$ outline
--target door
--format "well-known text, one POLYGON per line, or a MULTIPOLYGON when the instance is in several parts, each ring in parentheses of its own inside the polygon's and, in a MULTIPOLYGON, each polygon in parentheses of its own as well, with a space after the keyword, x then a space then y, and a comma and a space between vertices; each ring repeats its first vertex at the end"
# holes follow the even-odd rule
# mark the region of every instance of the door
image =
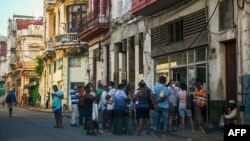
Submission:
POLYGON ((176 82, 183 83, 187 84, 187 67, 183 67, 179 68, 176 68, 171 70, 172 74, 172 80, 173 78, 176 82))
POLYGON ((225 43, 225 53, 226 71, 226 92, 227 102, 230 99, 236 99, 237 86, 236 65, 237 67, 236 60, 236 42, 234 41, 229 42, 225 43))

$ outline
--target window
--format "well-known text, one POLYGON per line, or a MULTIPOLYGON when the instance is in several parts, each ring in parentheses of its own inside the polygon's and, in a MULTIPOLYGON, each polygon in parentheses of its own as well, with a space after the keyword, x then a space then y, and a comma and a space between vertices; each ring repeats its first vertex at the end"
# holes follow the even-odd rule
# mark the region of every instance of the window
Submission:
POLYGON ((63 61, 64 60, 60 59, 56 61, 56 68, 57 66, 56 70, 58 70, 62 69, 63 65, 63 61))
POLYGON ((55 61, 54 64, 54 74, 56 71, 57 63, 55 61))
MULTIPOLYGON (((36 57, 37 56, 39 56, 39 48, 41 47, 37 46, 30 46, 29 49, 29 55, 28 55, 30 59, 34 60, 36 57)), ((24 55, 24 57, 25 57, 25 56, 24 55)))
POLYGON ((51 63, 49 66, 49 74, 51 74, 51 63))
POLYGON ((144 66, 143 61, 143 56, 144 52, 143 47, 143 39, 144 41, 143 37, 143 33, 140 33, 139 36, 139 74, 142 74, 143 72, 144 67, 142 66, 144 66))
POLYGON ((233 0, 229 0, 225 1, 226 0, 222 1, 221 0, 219 7, 219 28, 220 30, 224 30, 230 28, 232 28, 234 24, 234 20, 233 22, 234 19, 233 16, 234 18, 234 13, 233 4, 234 4, 233 0))
POLYGON ((68 32, 77 32, 78 27, 78 23, 82 17, 86 16, 86 13, 87 9, 86 5, 71 5, 67 7, 67 11, 68 17, 67 15, 68 19, 67 22, 68 28, 68 32))
POLYGON ((60 10, 58 10, 58 27, 59 29, 58 30, 60 34, 60 30, 61 24, 60 26, 61 22, 60 19, 61 21, 60 16, 60 10))
POLYGON ((196 59, 195 57, 196 62, 205 61, 206 61, 206 48, 204 47, 202 48, 200 48, 196 49, 196 59))
POLYGON ((69 66, 72 67, 81 67, 81 58, 79 57, 73 57, 75 58, 70 58, 69 61, 69 66))
POLYGON ((162 57, 157 57, 155 60, 155 65, 156 71, 155 69, 156 74, 155 77, 155 81, 159 81, 158 80, 160 76, 165 76, 168 80, 169 76, 169 63, 168 58, 170 57, 166 56, 160 56, 162 57))
POLYGON ((190 50, 189 52, 188 50, 188 63, 194 63, 194 50, 190 50))
POLYGON ((177 67, 177 66, 186 64, 188 62, 186 61, 187 55, 185 51, 184 53, 180 53, 172 54, 170 57, 170 66, 173 67, 177 67))
POLYGON ((54 16, 53 19, 53 34, 57 33, 56 32, 56 16, 54 16))

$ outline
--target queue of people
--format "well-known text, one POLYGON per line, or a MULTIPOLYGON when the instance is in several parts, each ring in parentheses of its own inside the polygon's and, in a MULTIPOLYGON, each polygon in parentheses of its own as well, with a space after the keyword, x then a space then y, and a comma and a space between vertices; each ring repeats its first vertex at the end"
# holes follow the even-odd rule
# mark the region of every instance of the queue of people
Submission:
MULTIPOLYGON (((194 94, 194 99, 191 99, 190 94, 188 93, 186 84, 182 83, 177 85, 174 80, 170 80, 168 84, 166 84, 166 77, 161 76, 157 84, 151 90, 142 79, 138 84, 138 89, 135 90, 131 89, 130 84, 124 80, 116 88, 114 82, 111 81, 105 84, 98 83, 98 89, 95 91, 92 84, 88 83, 85 87, 79 86, 72 86, 71 93, 70 91, 72 106, 71 127, 84 126, 87 135, 96 135, 99 133, 107 132, 107 134, 113 134, 118 135, 135 133, 139 136, 143 135, 143 132, 146 126, 146 135, 151 135, 151 129, 155 137, 163 136, 164 137, 168 136, 170 132, 175 132, 180 128, 184 133, 186 126, 186 118, 189 119, 191 129, 194 133, 195 129, 194 123, 199 126, 201 131, 205 133, 203 122, 203 117, 201 111, 206 105, 206 93, 202 86, 202 82, 200 79, 196 79, 196 88, 194 94), (191 109, 192 105, 194 105, 194 111, 196 112, 194 116, 191 109), (79 113, 79 122, 76 121, 77 113, 79 113), (193 121, 193 117, 196 119, 193 121)), ((57 123, 56 127, 60 127, 61 125, 57 123)))
MULTIPOLYGON (((72 86, 70 93, 71 98, 72 112, 70 124, 73 127, 84 126, 87 135, 91 135, 95 136, 99 133, 107 132, 107 134, 112 134, 119 135, 136 133, 139 136, 143 135, 144 128, 146 130, 146 135, 151 135, 152 130, 155 137, 167 137, 170 132, 176 132, 178 129, 185 133, 186 125, 186 117, 188 120, 193 133, 195 130, 195 124, 204 133, 206 133, 204 126, 204 117, 203 112, 206 107, 207 101, 207 95, 205 89, 204 90, 202 80, 198 78, 196 80, 196 87, 192 99, 188 91, 185 83, 177 84, 172 78, 167 85, 166 82, 166 77, 161 76, 155 85, 152 90, 151 90, 142 79, 138 84, 138 89, 134 90, 126 80, 124 80, 116 87, 114 82, 110 81, 106 84, 98 83, 98 90, 94 90, 93 84, 89 83, 83 87, 84 86, 72 86), (77 116, 79 117, 79 121, 77 123, 77 116)), ((64 92, 55 85, 52 87, 54 91, 52 95, 52 108, 54 113, 56 125, 53 128, 63 128, 62 121, 62 101, 64 97, 64 92)), ((228 104, 229 104, 228 112, 224 116, 226 124, 236 124, 237 112, 237 108, 235 100, 230 99, 228 104)), ((12 117, 13 106, 16 104, 16 98, 13 90, 11 89, 6 97, 5 102, 7 103, 9 110, 9 116, 12 117)))

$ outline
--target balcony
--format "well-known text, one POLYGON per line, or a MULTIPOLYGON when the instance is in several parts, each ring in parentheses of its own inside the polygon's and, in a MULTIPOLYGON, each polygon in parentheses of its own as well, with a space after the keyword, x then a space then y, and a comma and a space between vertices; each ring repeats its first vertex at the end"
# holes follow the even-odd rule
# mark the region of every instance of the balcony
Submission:
POLYGON ((55 45, 60 45, 66 43, 71 43, 78 42, 78 37, 77 33, 65 33, 67 34, 62 34, 55 36, 55 45))
POLYGON ((132 13, 137 16, 148 16, 169 8, 180 3, 183 3, 191 0, 132 0, 132 13))
POLYGON ((82 47, 85 48, 88 43, 86 42, 81 42, 78 37, 78 33, 65 33, 67 34, 62 34, 55 36, 53 47, 56 50, 61 49, 65 49, 72 48, 70 49, 82 47))
POLYGON ((84 41, 88 41, 93 38, 99 35, 108 31, 109 27, 109 25, 107 17, 104 15, 100 14, 100 11, 98 10, 96 10, 92 12, 89 12, 86 16, 82 18, 79 24, 79 39, 84 41))
POLYGON ((48 12, 53 10, 54 8, 54 4, 55 4, 57 0, 44 0, 44 9, 48 12))

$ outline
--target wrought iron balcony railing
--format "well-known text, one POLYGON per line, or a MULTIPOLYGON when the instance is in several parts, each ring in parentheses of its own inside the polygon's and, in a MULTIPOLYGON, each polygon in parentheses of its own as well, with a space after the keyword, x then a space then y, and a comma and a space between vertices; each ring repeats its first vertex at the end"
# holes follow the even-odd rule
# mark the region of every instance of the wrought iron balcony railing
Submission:
POLYGON ((78 41, 78 34, 76 33, 65 33, 67 34, 63 34, 55 36, 55 44, 59 44, 69 42, 74 42, 78 41))
POLYGON ((92 27, 93 27, 103 24, 107 24, 108 22, 107 17, 104 15, 100 14, 100 10, 98 9, 97 9, 93 11, 88 13, 87 15, 80 20, 79 27, 79 31, 80 33, 85 31, 92 27))

